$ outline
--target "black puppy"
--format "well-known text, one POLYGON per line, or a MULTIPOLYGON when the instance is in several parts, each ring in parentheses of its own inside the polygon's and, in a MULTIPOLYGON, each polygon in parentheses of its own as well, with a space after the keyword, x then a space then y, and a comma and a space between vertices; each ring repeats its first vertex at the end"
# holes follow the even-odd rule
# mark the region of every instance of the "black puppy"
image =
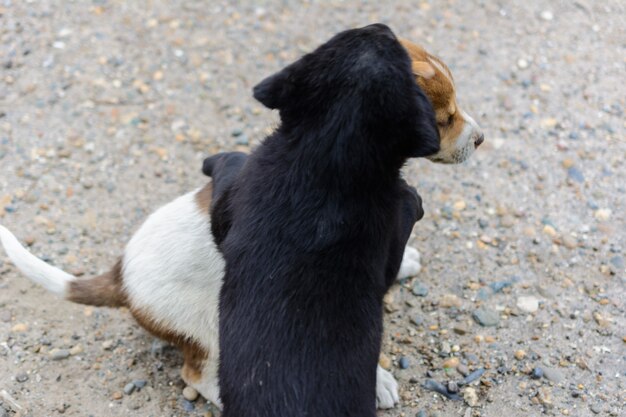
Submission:
POLYGON ((375 380, 382 328, 382 298, 398 271, 404 248, 414 222, 421 216, 419 195, 400 178, 400 169, 408 158, 435 154, 440 147, 433 109, 413 78, 409 57, 389 28, 379 24, 340 33, 322 46, 254 87, 254 97, 266 106, 280 111, 281 125, 248 158, 230 186, 215 200, 211 215, 214 237, 227 262, 220 298, 220 387, 225 417, 375 416, 375 380))

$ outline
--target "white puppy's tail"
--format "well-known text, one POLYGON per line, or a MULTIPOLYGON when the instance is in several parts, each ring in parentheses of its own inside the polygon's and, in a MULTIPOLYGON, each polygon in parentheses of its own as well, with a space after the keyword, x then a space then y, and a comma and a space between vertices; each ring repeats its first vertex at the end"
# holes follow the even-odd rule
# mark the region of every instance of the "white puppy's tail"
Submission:
POLYGON ((116 263, 111 270, 100 275, 85 279, 78 279, 74 276, 46 263, 33 255, 21 245, 14 235, 0 224, 0 239, 8 256, 20 271, 33 281, 41 285, 50 291, 72 302, 89 305, 116 307, 127 306, 127 298, 122 283, 122 264, 121 260, 116 263))
POLYGON ((74 276, 63 271, 43 261, 32 254, 22 246, 14 235, 7 229, 0 224, 0 239, 8 256, 18 269, 31 280, 41 285, 48 290, 64 298, 66 297, 69 282, 76 280, 74 276))

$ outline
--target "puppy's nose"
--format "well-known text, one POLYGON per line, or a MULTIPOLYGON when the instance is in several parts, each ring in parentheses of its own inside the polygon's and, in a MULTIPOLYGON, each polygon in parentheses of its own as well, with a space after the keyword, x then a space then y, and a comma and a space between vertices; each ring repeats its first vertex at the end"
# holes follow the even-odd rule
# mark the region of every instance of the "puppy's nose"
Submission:
POLYGON ((481 133, 475 140, 474 142, 476 150, 484 141, 484 134, 481 133))

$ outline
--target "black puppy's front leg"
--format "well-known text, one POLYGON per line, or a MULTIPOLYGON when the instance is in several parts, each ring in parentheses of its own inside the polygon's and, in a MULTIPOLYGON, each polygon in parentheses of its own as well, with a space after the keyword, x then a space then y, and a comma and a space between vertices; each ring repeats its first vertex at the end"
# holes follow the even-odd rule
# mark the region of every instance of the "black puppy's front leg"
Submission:
POLYGON ((414 225, 418 221, 423 217, 424 213, 422 206, 422 200, 415 188, 409 185, 403 180, 401 180, 401 202, 399 208, 400 211, 388 252, 388 257, 386 266, 385 283, 388 290, 395 280, 400 269, 405 249, 407 243, 414 225))

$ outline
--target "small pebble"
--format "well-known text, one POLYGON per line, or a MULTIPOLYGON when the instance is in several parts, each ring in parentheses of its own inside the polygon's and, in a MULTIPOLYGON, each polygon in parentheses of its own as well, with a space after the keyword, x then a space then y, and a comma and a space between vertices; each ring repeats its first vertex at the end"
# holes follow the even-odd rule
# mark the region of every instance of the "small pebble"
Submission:
POLYGON ((11 328, 12 333, 13 332, 18 333, 26 332, 28 329, 28 325, 27 325, 24 323, 19 323, 15 325, 11 328))
POLYGON ((429 292, 428 288, 419 282, 415 282, 412 289, 412 293, 416 296, 424 297, 429 294, 427 293, 429 292))
POLYGON ((186 386, 183 390, 182 394, 185 399, 189 401, 194 401, 198 398, 198 394, 197 390, 190 386, 186 386))
POLYGON ((476 407, 478 404, 478 396, 475 389, 472 387, 468 387, 464 390, 463 394, 463 398, 469 407, 476 407))
POLYGON ((26 372, 22 372, 18 374, 17 374, 15 378, 17 381, 18 382, 22 383, 28 380, 29 378, 28 374, 26 372))
POLYGON ((71 355, 70 354, 69 350, 65 349, 52 349, 49 354, 51 359, 56 361, 57 360, 62 360, 67 358, 71 355))
POLYGON ((399 365, 401 369, 408 369, 410 365, 409 362, 408 358, 403 356, 404 357, 401 357, 399 361, 399 365))
POLYGON ((521 360, 525 358, 527 354, 526 353, 524 350, 518 350, 516 351, 515 351, 514 355, 517 360, 521 360))
POLYGON ((134 380, 133 383, 138 389, 144 388, 147 384, 147 380, 134 380))
POLYGON ((457 383, 453 381, 450 381, 448 384, 448 391, 452 393, 457 393, 459 392, 459 388, 457 383))
POLYGON ((577 167, 573 166, 569 168, 567 172, 570 179, 578 183, 584 183, 585 179, 583 174, 577 167))
POLYGON ((455 369, 459 364, 459 358, 455 357, 452 357, 447 359, 443 362, 442 367, 445 369, 455 369))
POLYGON ((475 321, 482 326, 487 327, 493 327, 498 325, 500 318, 499 314, 495 311, 485 307, 481 307, 473 312, 472 316, 475 321))
POLYGON ((114 342, 113 340, 107 340, 102 343, 102 347, 104 350, 108 350, 112 349, 114 342))
POLYGON ((129 383, 125 385, 123 390, 124 394, 128 395, 132 394, 136 387, 135 386, 133 383, 129 383))
POLYGON ((123 398, 123 393, 121 391, 117 391, 112 394, 112 399, 115 400, 121 400, 119 399, 123 398))
POLYGON ((194 410, 195 408, 194 404, 191 402, 185 399, 183 399, 182 404, 184 410, 188 412, 190 412, 194 410))
POLYGON ((565 374, 564 376, 563 372, 558 369, 549 367, 545 367, 544 369, 543 367, 544 377, 553 382, 557 384, 561 382, 565 379, 565 374))
POLYGON ((538 310, 539 306, 539 302, 537 298, 532 296, 523 296, 518 298, 516 305, 522 311, 528 313, 534 313, 538 310))
POLYGON ((550 21, 553 20, 554 16, 552 11, 548 10, 545 10, 540 13, 541 20, 542 19, 546 21, 550 21))
POLYGON ((531 377, 533 379, 539 379, 543 377, 544 373, 542 369, 538 367, 537 367, 532 370, 531 377))

